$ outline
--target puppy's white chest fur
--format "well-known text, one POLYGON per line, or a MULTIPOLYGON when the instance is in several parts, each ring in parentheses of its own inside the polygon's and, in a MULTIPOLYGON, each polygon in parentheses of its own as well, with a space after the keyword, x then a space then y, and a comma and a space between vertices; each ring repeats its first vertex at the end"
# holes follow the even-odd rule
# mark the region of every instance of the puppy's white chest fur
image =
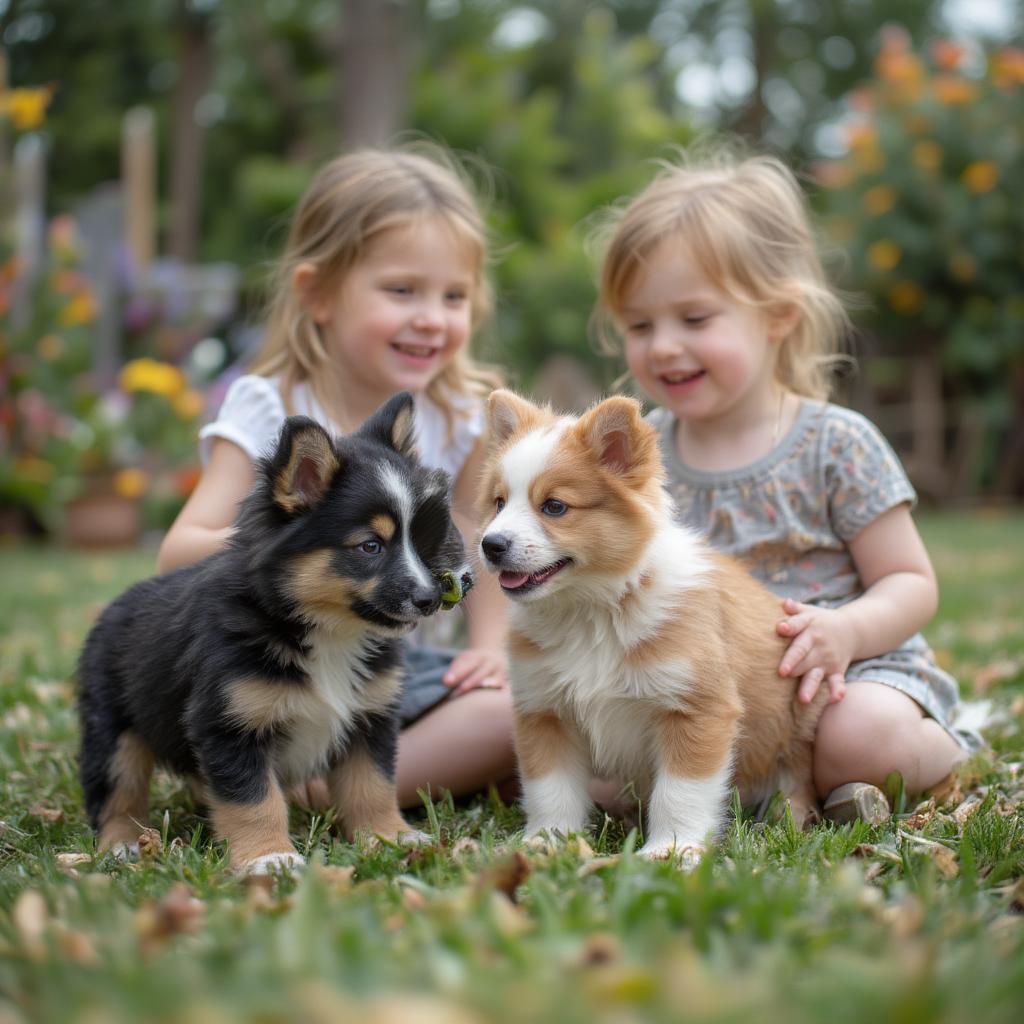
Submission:
POLYGON ((589 742, 594 766, 598 771, 632 776, 648 768, 650 745, 646 740, 660 712, 675 710, 694 677, 694 668, 685 651, 664 648, 638 658, 638 648, 656 635, 668 617, 684 611, 687 591, 697 585, 707 568, 707 560, 693 536, 671 527, 657 537, 643 563, 627 580, 609 581, 602 592, 573 592, 538 605, 515 607, 512 617, 513 626, 531 640, 540 653, 512 661, 513 690, 516 707, 523 713, 553 711, 574 721, 589 742))
POLYGON ((311 653, 300 662, 309 677, 309 685, 298 687, 285 698, 280 714, 287 734, 277 752, 275 762, 279 775, 287 781, 305 780, 324 768, 331 752, 342 743, 361 715, 385 709, 397 693, 397 677, 374 678, 366 672, 365 656, 372 653, 377 641, 371 636, 355 642, 349 637, 338 637, 318 632, 312 636, 311 653))

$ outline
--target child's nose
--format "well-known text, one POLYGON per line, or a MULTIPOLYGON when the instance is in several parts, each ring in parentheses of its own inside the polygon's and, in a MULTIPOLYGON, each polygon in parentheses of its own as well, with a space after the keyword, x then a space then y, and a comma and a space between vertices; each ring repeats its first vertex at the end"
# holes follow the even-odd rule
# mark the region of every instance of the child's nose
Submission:
POLYGON ((413 319, 413 325, 419 330, 441 330, 445 324, 443 305, 438 301, 425 298, 417 309, 413 319))
POLYGON ((679 354, 682 347, 682 340, 678 331, 668 324, 654 326, 649 349, 651 357, 655 358, 662 357, 673 357, 679 354))

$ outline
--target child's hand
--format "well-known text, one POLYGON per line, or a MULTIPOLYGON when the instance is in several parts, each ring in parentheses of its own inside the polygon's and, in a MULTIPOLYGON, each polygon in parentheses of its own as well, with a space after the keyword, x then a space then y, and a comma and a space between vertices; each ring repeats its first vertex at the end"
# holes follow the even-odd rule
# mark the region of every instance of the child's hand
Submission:
POLYGON ((502 689, 508 686, 508 665, 507 658, 503 651, 489 648, 470 648, 459 653, 454 659, 450 667, 443 677, 443 683, 453 688, 454 694, 459 695, 475 688, 502 689))
POLYGON ((853 639, 838 610, 812 606, 787 598, 781 606, 788 617, 777 622, 776 631, 781 636, 794 638, 784 654, 778 670, 781 677, 797 676, 802 677, 797 692, 798 701, 809 704, 823 680, 827 681, 830 694, 829 703, 837 703, 846 694, 845 672, 852 659, 853 639))

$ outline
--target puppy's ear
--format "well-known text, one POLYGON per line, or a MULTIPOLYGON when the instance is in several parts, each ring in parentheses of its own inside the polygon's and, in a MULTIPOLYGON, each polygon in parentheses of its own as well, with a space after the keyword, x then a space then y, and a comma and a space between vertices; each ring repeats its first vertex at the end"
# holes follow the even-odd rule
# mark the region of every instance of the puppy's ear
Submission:
POLYGON ((599 403, 581 417, 575 429, 582 441, 596 454, 601 465, 607 470, 632 485, 639 485, 661 471, 655 429, 642 420, 640 406, 636 400, 623 396, 616 396, 599 403))
POLYGON ((340 460, 330 436, 322 426, 307 417, 295 416, 287 418, 283 425, 277 447, 267 466, 273 502, 291 515, 311 509, 322 499, 340 465, 340 460))
POLYGON ((407 457, 415 457, 417 453, 415 443, 414 412, 414 402, 412 394, 406 390, 397 394, 383 404, 366 420, 356 433, 375 439, 407 457))
POLYGON ((542 409, 506 389, 498 389, 491 393, 487 402, 487 416, 491 442, 499 445, 519 430, 537 421, 542 414, 542 409))

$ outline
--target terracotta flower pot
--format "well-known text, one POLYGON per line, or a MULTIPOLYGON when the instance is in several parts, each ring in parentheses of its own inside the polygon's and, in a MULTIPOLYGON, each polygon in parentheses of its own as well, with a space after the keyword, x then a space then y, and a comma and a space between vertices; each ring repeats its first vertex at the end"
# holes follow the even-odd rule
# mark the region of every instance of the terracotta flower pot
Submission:
POLYGON ((137 499, 110 493, 92 493, 72 500, 64 507, 64 539, 69 545, 77 547, 104 547, 127 546, 137 543, 142 534, 142 509, 137 499))

